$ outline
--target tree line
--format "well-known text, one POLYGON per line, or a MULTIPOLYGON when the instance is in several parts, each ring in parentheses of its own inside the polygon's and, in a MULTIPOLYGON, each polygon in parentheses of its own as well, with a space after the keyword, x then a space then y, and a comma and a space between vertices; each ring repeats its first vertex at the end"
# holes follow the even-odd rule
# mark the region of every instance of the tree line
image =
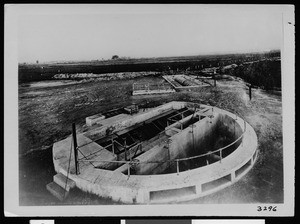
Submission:
POLYGON ((236 76, 241 78, 245 81, 252 85, 257 86, 266 90, 272 90, 276 88, 281 88, 281 65, 279 60, 264 60, 266 61, 253 62, 255 63, 248 64, 244 64, 231 69, 226 72, 230 75, 236 76))

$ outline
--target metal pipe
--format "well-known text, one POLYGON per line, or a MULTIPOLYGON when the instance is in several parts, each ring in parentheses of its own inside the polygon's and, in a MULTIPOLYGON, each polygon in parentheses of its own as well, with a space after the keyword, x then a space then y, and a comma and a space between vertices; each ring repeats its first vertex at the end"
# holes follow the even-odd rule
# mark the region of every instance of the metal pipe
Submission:
POLYGON ((74 152, 75 168, 75 172, 77 176, 79 174, 78 159, 78 148, 77 144, 76 129, 75 123, 72 123, 72 132, 74 147, 74 152))
POLYGON ((119 145, 124 148, 124 146, 116 140, 113 141, 119 145))
POLYGON ((108 149, 107 148, 113 145, 111 144, 107 145, 102 148, 108 149))

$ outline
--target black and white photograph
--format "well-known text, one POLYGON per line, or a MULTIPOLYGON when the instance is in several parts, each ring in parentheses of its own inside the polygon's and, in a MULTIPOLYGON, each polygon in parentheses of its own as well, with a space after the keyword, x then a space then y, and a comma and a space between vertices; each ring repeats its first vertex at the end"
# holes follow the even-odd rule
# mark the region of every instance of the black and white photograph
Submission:
MULTIPOLYGON (((117 4, 13 4, 5 6, 4 133, 4 205, 6 215, 75 216, 292 216, 294 211, 294 144, 295 136, 294 109, 294 62, 294 7, 290 5, 264 5, 134 4, 127 5, 117 4)), ((201 220, 192 224, 208 224, 201 220)))

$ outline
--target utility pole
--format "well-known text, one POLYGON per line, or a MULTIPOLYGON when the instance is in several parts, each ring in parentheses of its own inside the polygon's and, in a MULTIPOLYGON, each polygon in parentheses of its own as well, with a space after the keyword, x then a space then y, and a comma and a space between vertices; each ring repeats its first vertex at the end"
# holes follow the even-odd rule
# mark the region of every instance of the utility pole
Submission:
POLYGON ((78 165, 78 153, 77 144, 76 129, 75 123, 72 123, 72 133, 73 137, 74 149, 75 167, 75 170, 77 176, 79 174, 78 165))

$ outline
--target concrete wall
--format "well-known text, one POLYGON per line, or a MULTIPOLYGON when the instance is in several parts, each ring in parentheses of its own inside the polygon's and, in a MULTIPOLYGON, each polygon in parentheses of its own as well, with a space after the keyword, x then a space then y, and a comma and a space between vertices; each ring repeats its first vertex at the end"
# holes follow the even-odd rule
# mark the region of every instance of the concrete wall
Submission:
POLYGON ((165 104, 155 108, 149 111, 134 115, 134 116, 113 122, 111 124, 102 126, 102 127, 94 129, 83 134, 86 136, 92 139, 99 138, 106 136, 107 132, 107 129, 110 129, 112 131, 119 131, 132 126, 143 122, 154 117, 173 109, 179 109, 183 107, 184 107, 184 103, 176 102, 172 102, 165 104))
POLYGON ((189 154, 193 155, 197 155, 202 154, 208 152, 211 146, 213 141, 214 141, 216 136, 215 133, 219 123, 220 114, 214 114, 212 118, 206 117, 201 120, 200 121, 198 125, 193 129, 194 135, 194 139, 196 151, 189 154))
POLYGON ((99 121, 105 119, 105 116, 101 114, 97 114, 95 115, 91 115, 93 116, 86 117, 86 125, 88 126, 92 126, 92 125, 97 123, 99 121))
POLYGON ((218 127, 222 127, 222 131, 226 132, 227 133, 231 133, 233 138, 236 139, 241 136, 241 135, 243 132, 242 128, 239 126, 234 118, 232 118, 225 114, 220 114, 218 123, 218 127))
MULTIPOLYGON (((168 149, 163 146, 156 146, 154 147, 138 157, 136 158, 142 161, 161 161, 161 162, 165 161, 169 159, 169 156, 168 149)), ((168 164, 168 162, 164 163, 142 163, 137 166, 135 170, 136 170, 136 174, 148 175, 153 174, 158 174, 162 172, 167 168, 168 164)))
MULTIPOLYGON (((211 145, 211 140, 213 140, 214 133, 217 127, 219 119, 219 114, 215 114, 213 118, 206 117, 199 121, 194 124, 193 128, 190 126, 170 138, 169 150, 163 147, 155 147, 136 158, 142 161, 163 161, 170 160, 178 158, 183 158, 187 157, 201 154, 207 152, 207 148, 211 145)), ((136 167, 136 174, 145 175, 150 174, 156 174, 161 173, 171 165, 174 169, 176 166, 175 162, 171 164, 167 163, 160 164, 152 163, 147 164, 141 164, 136 167)), ((185 118, 183 119, 186 121, 189 119, 185 118)), ((125 171, 125 165, 123 168, 125 171)))
POLYGON ((219 119, 219 115, 216 115, 211 119, 207 117, 193 124, 193 128, 190 126, 179 133, 171 137, 170 150, 170 159, 189 157, 188 156, 198 155, 202 153, 206 152, 205 149, 208 145, 212 134, 215 130, 219 119))

